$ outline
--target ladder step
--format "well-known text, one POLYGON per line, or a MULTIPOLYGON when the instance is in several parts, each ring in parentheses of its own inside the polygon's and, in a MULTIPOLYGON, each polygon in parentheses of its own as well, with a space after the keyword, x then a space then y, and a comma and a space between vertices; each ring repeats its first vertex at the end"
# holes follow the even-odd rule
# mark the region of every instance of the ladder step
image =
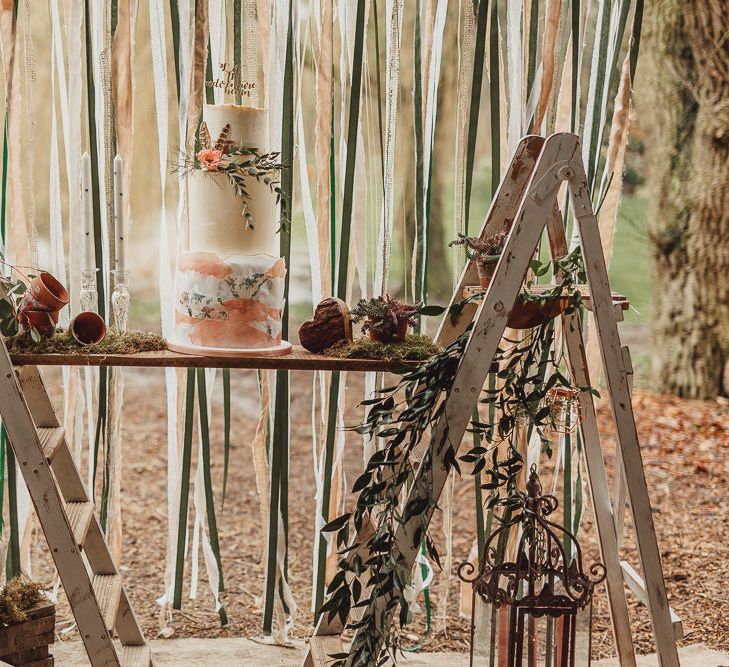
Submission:
POLYGON ((151 651, 150 646, 146 645, 138 645, 133 646, 129 645, 121 647, 120 656, 120 661, 121 667, 150 667, 151 663, 151 651))
MULTIPOLYGON (((623 576, 625 583, 643 605, 648 607, 649 601, 645 581, 630 563, 626 561, 619 561, 623 572, 623 576)), ((684 637, 684 633, 682 621, 673 608, 669 607, 670 616, 673 627, 675 639, 681 641, 684 637)))
POLYGON ((86 537, 94 510, 94 503, 89 501, 84 502, 70 502, 66 503, 66 512, 76 543, 79 547, 83 547, 84 542, 86 537))
POLYGON ((310 639, 310 653, 314 667, 323 667, 331 664, 335 659, 331 657, 345 652, 340 635, 313 635, 310 639))
POLYGON ((97 574, 93 576, 92 586, 98 604, 105 622, 106 628, 110 630, 114 627, 118 610, 122 588, 122 580, 121 575, 117 574, 97 574))
POLYGON ((64 441, 65 437, 65 432, 63 427, 43 427, 37 429, 40 442, 46 461, 51 462, 55 456, 60 446, 64 441))

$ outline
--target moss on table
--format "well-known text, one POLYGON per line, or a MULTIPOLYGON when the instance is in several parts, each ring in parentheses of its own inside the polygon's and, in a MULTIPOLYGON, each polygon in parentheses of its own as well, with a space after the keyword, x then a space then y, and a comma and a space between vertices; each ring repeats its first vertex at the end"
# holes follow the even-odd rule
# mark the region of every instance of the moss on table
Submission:
POLYGON ((28 611, 38 602, 42 599, 42 587, 39 583, 19 577, 14 577, 0 591, 0 625, 6 625, 18 623, 26 620, 28 611))
POLYGON ((365 359, 389 361, 422 361, 437 353, 440 348, 428 336, 417 334, 409 334, 403 343, 391 343, 387 344, 372 340, 367 336, 362 336, 350 341, 341 341, 324 352, 327 356, 348 359, 365 359))
POLYGON ((30 335, 23 334, 5 341, 9 354, 81 354, 85 355, 94 354, 108 355, 113 354, 131 354, 141 352, 159 351, 167 349, 167 344, 164 338, 154 333, 139 331, 118 332, 113 329, 108 330, 104 339, 98 343, 89 345, 81 345, 68 332, 58 328, 52 337, 42 339, 38 342, 33 341, 30 335))

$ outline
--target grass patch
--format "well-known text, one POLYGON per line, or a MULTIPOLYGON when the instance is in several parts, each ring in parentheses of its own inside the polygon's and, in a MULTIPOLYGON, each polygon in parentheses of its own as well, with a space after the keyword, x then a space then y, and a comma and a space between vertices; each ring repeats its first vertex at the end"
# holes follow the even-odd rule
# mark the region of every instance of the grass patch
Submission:
POLYGON ((29 334, 24 334, 5 341, 9 354, 102 354, 106 355, 123 354, 131 354, 139 352, 167 350, 166 340, 157 334, 140 331, 134 331, 118 332, 113 329, 108 330, 104 339, 98 343, 90 345, 80 345, 68 332, 58 328, 52 337, 42 339, 38 342, 33 341, 29 334))
POLYGON ((328 356, 351 359, 367 359, 389 361, 422 361, 437 353, 441 349, 428 336, 417 334, 409 334, 404 342, 387 344, 372 340, 367 336, 361 336, 351 341, 340 341, 323 353, 328 356))
POLYGON ((609 275, 611 287, 614 291, 624 294, 630 299, 631 307, 625 314, 625 323, 649 323, 652 317, 651 258, 651 248, 648 233, 648 197, 641 192, 631 195, 623 195, 619 208, 609 275))

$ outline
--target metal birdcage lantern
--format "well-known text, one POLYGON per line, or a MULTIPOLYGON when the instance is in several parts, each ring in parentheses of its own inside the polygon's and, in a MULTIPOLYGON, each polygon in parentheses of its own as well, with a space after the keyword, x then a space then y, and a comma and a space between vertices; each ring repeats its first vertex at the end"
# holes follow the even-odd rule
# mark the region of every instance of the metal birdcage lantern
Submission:
POLYGON ((461 580, 471 584, 473 588, 470 665, 474 665, 474 645, 476 626, 476 596, 493 610, 492 619, 499 619, 500 626, 497 632, 492 626, 491 648, 499 653, 496 663, 492 652, 490 663, 508 667, 537 667, 575 667, 577 652, 577 627, 580 616, 586 628, 587 649, 581 652, 580 664, 589 664, 591 605, 594 586, 605 579, 605 567, 599 563, 592 564, 587 574, 583 568, 581 547, 572 533, 547 518, 558 508, 557 499, 551 495, 543 495, 536 468, 532 466, 523 499, 523 519, 519 521, 520 532, 514 560, 506 561, 504 555, 510 534, 517 524, 505 522, 488 537, 477 573, 473 564, 466 562, 459 567, 458 575, 461 580))

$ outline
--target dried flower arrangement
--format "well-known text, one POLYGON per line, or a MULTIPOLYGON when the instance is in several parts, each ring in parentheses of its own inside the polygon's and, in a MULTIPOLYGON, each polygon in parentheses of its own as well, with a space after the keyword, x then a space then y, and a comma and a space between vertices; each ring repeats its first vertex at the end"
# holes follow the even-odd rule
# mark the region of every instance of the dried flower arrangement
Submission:
POLYGON ((350 311, 351 320, 356 323, 364 320, 362 330, 370 336, 371 340, 386 343, 401 343, 405 341, 409 327, 417 323, 416 316, 421 315, 439 315, 445 310, 439 306, 424 306, 422 302, 415 304, 407 304, 392 298, 387 294, 376 298, 366 299, 360 299, 356 306, 350 311))
MULTIPOLYGON (((276 197, 276 204, 280 202, 283 193, 280 187, 280 173, 286 166, 279 162, 280 152, 260 153, 257 148, 234 146, 232 141, 228 138, 230 131, 230 124, 225 124, 213 145, 206 123, 202 120, 199 130, 199 140, 200 148, 197 152, 189 151, 185 153, 182 165, 175 168, 186 173, 196 170, 225 174, 238 194, 246 203, 250 198, 246 179, 249 177, 265 184, 276 197)), ((243 213, 246 229, 254 229, 254 222, 251 214, 246 206, 243 213)))

